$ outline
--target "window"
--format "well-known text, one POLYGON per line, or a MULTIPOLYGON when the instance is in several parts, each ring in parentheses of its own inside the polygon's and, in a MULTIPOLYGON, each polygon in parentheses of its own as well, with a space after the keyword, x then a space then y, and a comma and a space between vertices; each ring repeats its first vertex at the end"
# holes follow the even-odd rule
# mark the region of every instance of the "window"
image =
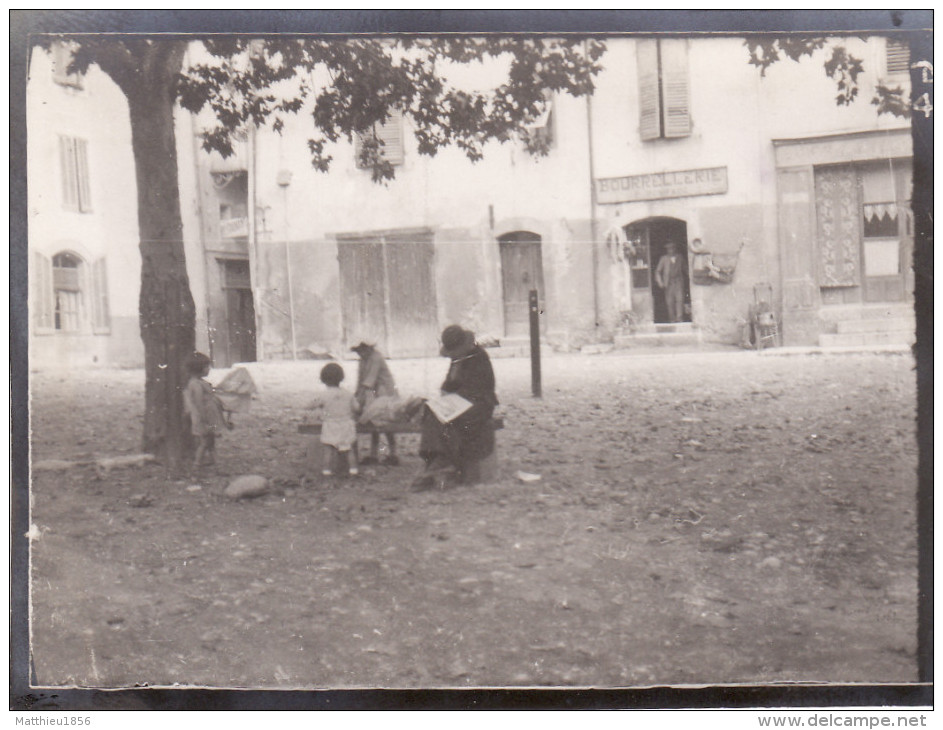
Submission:
POLYGON ((906 42, 888 37, 886 44, 885 58, 886 64, 886 71, 888 76, 909 75, 909 49, 906 42))
MULTIPOLYGON (((401 165, 404 161, 403 118, 402 113, 394 110, 384 124, 374 125, 373 137, 383 144, 379 145, 378 155, 392 165, 401 165)), ((357 167, 363 169, 371 166, 363 158, 364 142, 372 136, 368 134, 357 134, 356 139, 355 153, 357 167)))
POLYGON ((38 252, 34 252, 30 274, 32 288, 30 306, 32 311, 33 325, 36 334, 87 332, 89 323, 94 334, 108 334, 110 327, 109 302, 105 258, 98 258, 89 268, 80 257, 73 253, 61 251, 50 258, 38 252))
POLYGON ((51 47, 53 67, 53 78, 55 82, 61 85, 79 89, 83 88, 82 75, 78 73, 67 73, 68 66, 73 57, 73 48, 72 44, 65 42, 57 42, 51 47))
POLYGON ((691 125, 689 106, 689 94, 687 41, 683 39, 646 39, 637 42, 640 125, 640 133, 643 140, 684 137, 690 135, 691 125))
POLYGON ((532 123, 524 125, 524 140, 528 151, 537 154, 545 154, 554 144, 554 108, 552 96, 548 91, 544 95, 543 111, 532 123))
POLYGON ((86 140, 67 136, 60 136, 59 140, 63 203, 65 209, 84 213, 91 212, 91 206, 87 146, 86 140))

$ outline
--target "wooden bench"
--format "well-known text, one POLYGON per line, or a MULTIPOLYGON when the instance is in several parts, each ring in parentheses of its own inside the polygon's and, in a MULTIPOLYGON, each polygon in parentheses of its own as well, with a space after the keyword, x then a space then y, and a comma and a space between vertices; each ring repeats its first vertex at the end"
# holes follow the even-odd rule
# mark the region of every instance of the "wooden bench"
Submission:
MULTIPOLYGON (((468 483, 476 483, 493 479, 497 473, 497 461, 496 450, 477 463, 466 465, 465 478, 468 483)), ((404 422, 377 427, 372 424, 357 424, 357 432, 362 434, 385 433, 421 433, 421 423, 415 422, 404 422)), ((310 472, 314 477, 319 473, 321 468, 322 452, 320 443, 312 443, 307 450, 307 461, 310 472)), ((298 427, 298 433, 317 435, 321 433, 322 423, 301 423, 298 427)), ((504 421, 500 418, 492 418, 492 427, 496 430, 504 429, 504 421)))
MULTIPOLYGON (((421 433, 421 423, 415 422, 400 423, 388 424, 381 427, 374 426, 373 424, 357 423, 357 432, 361 434, 386 433, 421 433)), ((305 434, 320 434, 322 429, 322 423, 301 423, 298 427, 298 432, 305 434)), ((504 423, 502 418, 492 418, 492 425, 495 430, 500 430, 504 428, 504 423)))

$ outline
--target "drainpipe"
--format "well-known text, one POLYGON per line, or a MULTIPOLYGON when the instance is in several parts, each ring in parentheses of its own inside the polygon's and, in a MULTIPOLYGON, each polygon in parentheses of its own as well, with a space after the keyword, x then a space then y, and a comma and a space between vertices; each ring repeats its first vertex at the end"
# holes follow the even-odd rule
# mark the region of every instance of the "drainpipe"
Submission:
POLYGON ((285 254, 288 297, 288 305, 292 354, 292 359, 297 361, 297 347, 293 296, 292 267, 290 253, 289 219, 288 210, 288 187, 291 181, 291 173, 287 170, 281 170, 278 175, 278 185, 282 188, 283 194, 284 236, 284 250, 285 254))
POLYGON ((598 275, 597 224, 596 214, 597 198, 595 183, 592 104, 592 95, 588 94, 586 98, 587 130, 589 165, 590 207, 590 223, 592 254, 593 282, 594 326, 596 332, 598 333, 600 322, 600 313, 598 275))

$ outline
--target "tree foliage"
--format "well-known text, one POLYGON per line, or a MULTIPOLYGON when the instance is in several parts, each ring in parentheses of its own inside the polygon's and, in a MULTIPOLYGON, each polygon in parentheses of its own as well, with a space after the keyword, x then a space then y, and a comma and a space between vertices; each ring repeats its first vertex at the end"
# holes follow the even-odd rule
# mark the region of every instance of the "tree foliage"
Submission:
POLYGON ((327 144, 362 135, 360 164, 372 169, 375 182, 393 178, 394 167, 382 157, 382 143, 375 131, 396 109, 411 120, 419 153, 432 157, 442 148, 453 144, 474 162, 482 158, 487 142, 518 137, 535 153, 547 152, 523 130, 545 110, 545 92, 564 92, 576 97, 592 93, 605 45, 592 39, 557 39, 514 36, 471 37, 458 35, 429 37, 394 36, 353 38, 342 41, 321 37, 251 39, 237 36, 203 41, 210 59, 186 68, 179 77, 178 90, 181 105, 195 114, 209 108, 215 121, 203 134, 204 148, 231 155, 233 135, 247 125, 266 126, 281 133, 287 116, 305 111, 313 124, 308 148, 314 168, 326 172, 332 161, 327 144), (485 89, 470 89, 448 82, 448 66, 486 63, 505 69, 504 80, 485 89))
MULTIPOLYGON (((759 68, 761 76, 765 76, 768 68, 785 58, 797 62, 823 49, 827 51, 824 67, 826 75, 835 81, 838 92, 835 99, 838 105, 849 105, 857 98, 859 90, 858 76, 865 70, 863 60, 853 55, 844 43, 839 40, 822 37, 796 36, 752 36, 743 41, 749 52, 749 63, 759 68)), ((902 86, 891 87, 878 83, 871 104, 876 106, 879 114, 889 114, 908 119, 911 113, 910 100, 902 86)))

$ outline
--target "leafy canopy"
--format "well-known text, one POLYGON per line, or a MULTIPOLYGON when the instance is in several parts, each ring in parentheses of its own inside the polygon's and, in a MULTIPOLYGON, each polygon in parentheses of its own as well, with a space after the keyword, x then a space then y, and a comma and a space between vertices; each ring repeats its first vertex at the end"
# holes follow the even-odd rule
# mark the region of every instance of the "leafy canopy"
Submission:
POLYGON ((411 120, 420 154, 431 156, 452 143, 474 162, 482 158, 485 144, 493 140, 504 141, 516 135, 536 154, 547 153, 539 137, 527 135, 524 126, 535 121, 546 109, 546 92, 564 92, 576 97, 591 94, 605 44, 592 39, 497 36, 474 37, 458 35, 426 37, 405 36, 337 38, 313 37, 274 37, 259 39, 233 36, 203 40, 207 60, 191 64, 179 74, 177 93, 182 106, 193 113, 211 109, 213 121, 203 134, 203 147, 230 156, 234 137, 248 125, 267 126, 281 133, 287 116, 307 112, 314 126, 308 145, 314 168, 327 172, 332 160, 326 144, 362 135, 361 164, 372 169, 375 182, 394 177, 394 167, 384 159, 376 130, 396 109, 411 120), (458 64, 502 69, 503 78, 481 90, 463 88, 449 80, 448 70, 458 64))
MULTIPOLYGON (((818 50, 828 48, 828 55, 824 63, 825 74, 836 82, 838 93, 835 100, 838 105, 849 105, 856 99, 859 91, 858 78, 864 68, 862 59, 855 57, 843 43, 823 37, 793 36, 753 36, 745 39, 744 44, 749 50, 749 63, 759 68, 762 76, 775 63, 785 58, 798 62, 805 56, 811 57, 818 50)), ((878 107, 878 114, 888 114, 909 119, 911 112, 909 99, 901 86, 891 87, 878 83, 875 88, 875 94, 870 103, 878 107)))

